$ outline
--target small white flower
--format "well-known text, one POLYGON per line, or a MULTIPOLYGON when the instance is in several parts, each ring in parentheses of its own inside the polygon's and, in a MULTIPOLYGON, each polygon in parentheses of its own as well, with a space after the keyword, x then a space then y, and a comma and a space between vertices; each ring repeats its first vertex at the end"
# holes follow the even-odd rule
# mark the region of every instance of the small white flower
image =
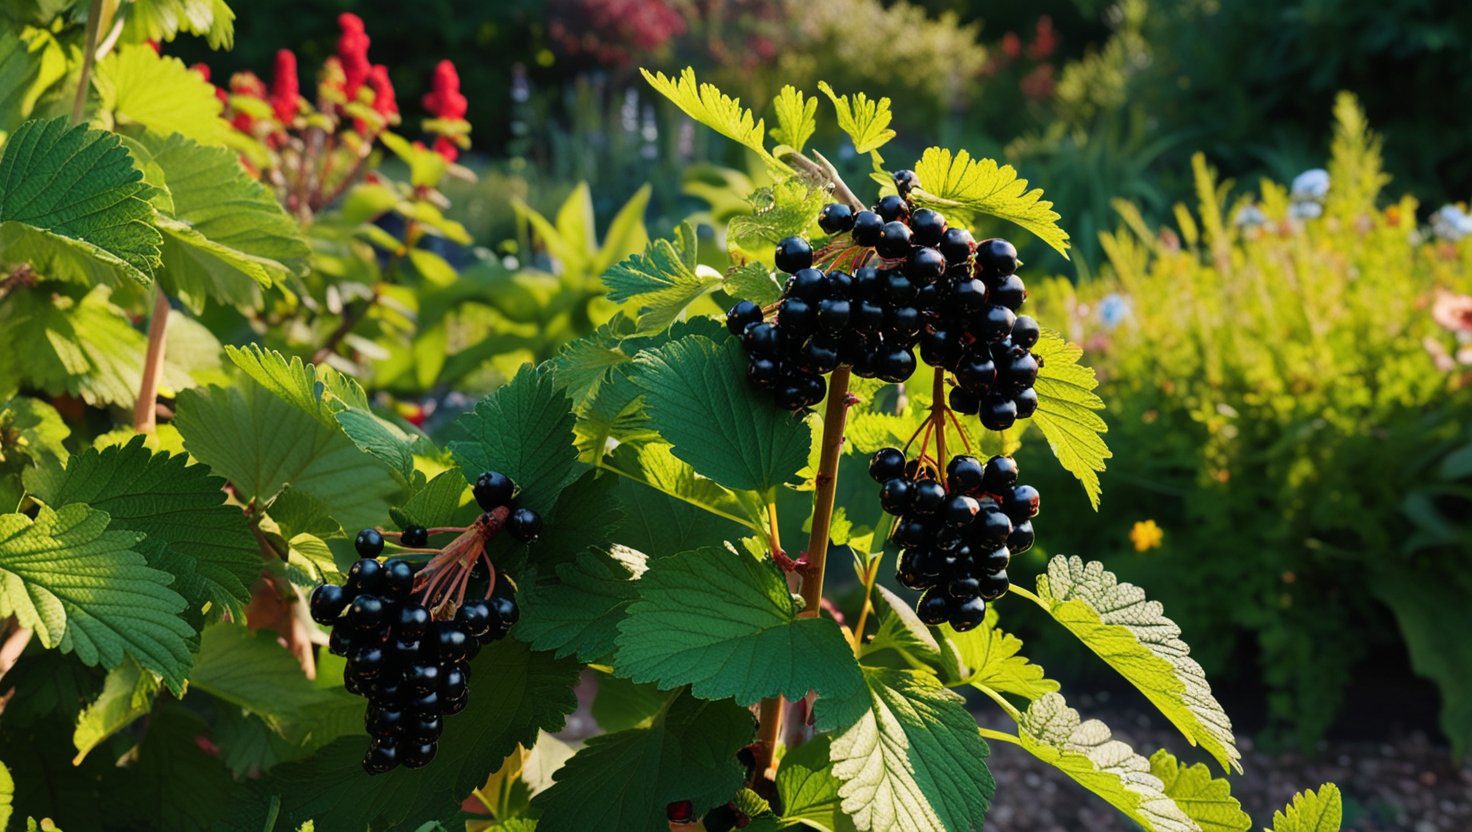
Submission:
POLYGON ((1456 242, 1472 233, 1472 217, 1459 206, 1454 204, 1446 204, 1439 209, 1431 216, 1431 229, 1437 237, 1450 242, 1456 242))
POLYGON ((1309 201, 1294 201, 1289 208, 1289 216, 1295 219, 1302 220, 1315 219, 1322 215, 1323 211, 1322 205, 1317 202, 1309 201))
POLYGON ((1240 228, 1249 228, 1263 225, 1267 223, 1267 217, 1260 207, 1252 203, 1241 205, 1234 215, 1233 220, 1234 225, 1240 228))
POLYGON ((1132 303, 1129 298, 1118 293, 1111 293, 1101 300, 1098 311, 1098 315, 1101 322, 1107 329, 1113 329, 1132 315, 1132 303))
POLYGON ((1296 201, 1312 201, 1321 202, 1327 194, 1330 187, 1330 179, 1327 171, 1320 168, 1305 171, 1297 176, 1293 181, 1291 187, 1291 198, 1296 201))

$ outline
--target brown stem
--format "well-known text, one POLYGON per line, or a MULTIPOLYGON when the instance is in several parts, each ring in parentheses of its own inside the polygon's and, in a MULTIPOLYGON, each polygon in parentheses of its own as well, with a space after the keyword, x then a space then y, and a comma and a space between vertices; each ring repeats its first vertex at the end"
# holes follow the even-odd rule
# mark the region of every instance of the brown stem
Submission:
POLYGON ((0 644, 0 679, 13 668, 28 645, 33 635, 33 631, 16 623, 14 627, 0 644))
POLYGON ((947 412, 945 383, 945 370, 941 367, 935 367, 934 372, 931 412, 931 420, 934 426, 936 438, 937 457, 936 461, 937 469, 943 471, 948 461, 945 436, 946 422, 945 416, 947 412))
POLYGON ((846 203, 856 211, 864 210, 865 206, 854 194, 828 160, 814 150, 814 154, 820 162, 815 162, 802 154, 794 151, 783 155, 782 160, 814 179, 827 182, 832 186, 834 195, 846 203))
POLYGON ((103 6, 102 0, 92 0, 89 7, 85 29, 83 52, 83 61, 79 77, 71 115, 71 122, 75 124, 80 123, 84 112, 91 75, 95 61, 103 6))
MULTIPOLYGON (((775 776, 774 763, 776 746, 782 727, 784 704, 784 698, 779 695, 763 699, 760 703, 758 714, 758 737, 754 752, 755 758, 750 777, 753 788, 759 781, 771 779, 775 776)), ((774 501, 768 501, 766 508, 768 523, 769 547, 775 561, 783 554, 779 531, 777 508, 774 501)))
POLYGON ((168 299, 161 286, 156 283, 154 304, 150 319, 147 348, 141 381, 133 415, 133 428, 140 433, 154 433, 157 422, 157 392, 165 355, 165 344, 170 306, 168 299))
POLYGON ((805 557, 807 564, 803 574, 802 591, 804 607, 800 617, 817 617, 820 613, 826 561, 837 480, 839 459, 844 442, 847 417, 850 404, 848 390, 850 371, 849 366, 841 366, 831 373, 824 416, 819 465, 816 480, 815 503, 810 535, 805 557))
POLYGON ((321 363, 333 354, 342 341, 365 316, 377 297, 377 291, 374 295, 362 303, 353 305, 346 309, 341 320, 321 347, 313 354, 312 363, 317 364, 321 363))

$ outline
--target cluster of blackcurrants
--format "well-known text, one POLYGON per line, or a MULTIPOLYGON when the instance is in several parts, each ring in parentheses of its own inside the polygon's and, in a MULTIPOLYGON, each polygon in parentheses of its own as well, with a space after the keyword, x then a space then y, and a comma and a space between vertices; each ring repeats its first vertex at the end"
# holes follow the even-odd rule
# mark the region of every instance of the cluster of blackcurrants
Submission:
MULTIPOLYGON (((745 828, 750 822, 750 818, 736 807, 733 802, 711 808, 700 820, 706 832, 732 832, 732 830, 745 828)), ((666 810, 668 820, 675 824, 693 824, 695 820, 694 807, 690 800, 682 800, 669 803, 666 810)))
POLYGON ((816 404, 825 395, 822 375, 846 363, 856 375, 898 383, 908 379, 917 367, 916 346, 924 363, 951 371, 958 382, 949 395, 951 409, 979 417, 986 428, 1000 431, 1035 412, 1039 401, 1033 388, 1041 364, 1031 350, 1041 335, 1037 321, 1017 314, 1028 294, 1016 271, 1019 264, 1015 247, 1004 239, 975 240, 967 229, 949 226, 943 215, 927 207, 912 211, 907 198, 918 183, 913 172, 901 170, 894 178, 898 193, 883 197, 869 210, 855 212, 845 203, 824 206, 817 223, 831 237, 848 234, 854 246, 870 249, 879 258, 877 266, 863 265, 852 273, 815 269, 813 247, 799 236, 781 240, 776 249, 776 267, 789 275, 772 322, 755 302, 741 300, 728 311, 726 322, 729 331, 741 337, 749 359, 747 377, 758 388, 772 392, 780 406, 796 410, 816 404))
MULTIPOLYGON (((417 565, 399 557, 380 562, 385 546, 384 535, 369 527, 358 532, 354 545, 360 558, 349 568, 345 585, 325 583, 316 587, 309 598, 309 611, 314 621, 331 629, 327 646, 333 654, 346 657, 344 684, 349 692, 369 699, 364 722, 371 741, 362 763, 368 774, 386 773, 400 764, 408 768, 424 767, 436 756, 444 718, 460 713, 468 704, 470 663, 482 646, 505 637, 520 617, 511 580, 497 581, 489 598, 475 598, 458 605, 451 620, 434 620, 431 609, 415 597, 417 565)), ((501 473, 484 473, 476 482, 475 496, 485 512, 513 504, 515 485, 501 473)), ((524 542, 534 539, 541 529, 541 518, 530 509, 516 508, 508 514, 506 528, 524 542)), ((398 542, 409 549, 427 546, 430 533, 424 527, 411 525, 403 529, 398 542)))
POLYGON ((1005 595, 1010 585, 1006 570, 1012 556, 1031 548, 1035 538, 1031 520, 1039 510, 1039 492, 1030 485, 1018 485, 1018 467, 1010 457, 996 455, 983 464, 976 456, 957 455, 947 463, 944 480, 928 462, 909 460, 898 448, 884 448, 873 454, 868 473, 881 485, 881 503, 885 511, 897 517, 890 537, 901 549, 897 581, 910 588, 924 591, 915 608, 922 621, 932 626, 948 621, 957 632, 971 629, 982 623, 987 603, 1005 595))

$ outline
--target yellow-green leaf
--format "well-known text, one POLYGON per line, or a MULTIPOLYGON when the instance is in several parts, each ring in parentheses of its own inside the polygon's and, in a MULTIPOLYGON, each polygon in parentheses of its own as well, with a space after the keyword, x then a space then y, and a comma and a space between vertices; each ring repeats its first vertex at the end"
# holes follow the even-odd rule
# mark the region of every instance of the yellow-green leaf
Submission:
POLYGON ((1311 790, 1295 795, 1291 803, 1283 811, 1275 812, 1271 832, 1338 832, 1342 824, 1342 797, 1338 788, 1333 784, 1325 784, 1316 792, 1311 790))
POLYGON ((848 134, 858 154, 868 153, 882 147, 897 134, 889 127, 892 117, 889 98, 871 99, 863 91, 850 96, 840 96, 825 82, 819 82, 819 88, 833 101, 839 126, 848 134))
POLYGON ((814 97, 809 97, 791 85, 785 85, 774 101, 773 105, 779 125, 772 130, 772 138, 800 152, 816 130, 816 111, 818 100, 814 97))
POLYGON ((726 95, 712 84, 698 82, 693 68, 687 67, 675 78, 641 68, 641 72, 650 85, 673 102, 692 119, 745 146, 757 153, 770 163, 776 163, 776 159, 764 148, 765 125, 763 120, 755 118, 751 110, 742 107, 739 100, 726 95))
POLYGON ((989 158, 975 159, 965 150, 954 153, 947 149, 932 147, 925 150, 914 168, 921 184, 912 195, 912 203, 939 209, 953 219, 970 219, 979 214, 994 216, 1021 226, 1068 258, 1069 236, 1058 224, 1060 217, 1038 187, 1028 191, 1028 181, 1020 178, 1010 165, 1001 165, 989 158))
POLYGON ((1151 772, 1163 782, 1165 793, 1205 832, 1247 832, 1251 826, 1251 819, 1242 809, 1239 801, 1231 795, 1229 782, 1224 778, 1214 778, 1206 765, 1199 763, 1188 767, 1183 765, 1168 751, 1161 749, 1150 757, 1151 772))
POLYGON ((1043 761, 1055 767, 1141 825, 1148 832, 1201 832, 1200 827, 1165 793, 1163 783, 1151 773, 1149 762, 1126 744, 1113 738, 1110 729, 1098 720, 1081 721, 1078 712, 1070 707, 1059 693, 1050 693, 1032 703, 1019 722, 1019 737, 1022 747, 1043 761))
POLYGON ((1104 403, 1095 391, 1098 382, 1093 369, 1078 363, 1083 350, 1054 332, 1046 330, 1033 351, 1039 356, 1040 370, 1035 386, 1040 404, 1031 421, 1043 434, 1059 463, 1081 482, 1093 507, 1097 510, 1100 496, 1099 474, 1106 469, 1106 461, 1113 456, 1102 436, 1109 428, 1098 412, 1104 408, 1104 403))
POLYGON ((1077 557, 1056 556, 1049 562, 1047 573, 1038 577, 1038 598, 1053 617, 1142 692, 1193 744, 1200 744, 1225 768, 1242 770, 1229 718, 1213 695, 1201 666, 1189 656, 1189 648, 1180 638, 1180 628, 1164 614, 1160 603, 1146 599, 1143 589, 1120 581, 1097 562, 1086 562, 1077 557))
POLYGON ((98 63, 93 79, 101 101, 101 113, 115 126, 136 125, 163 135, 178 133, 204 144, 224 144, 229 126, 220 116, 222 107, 211 85, 177 58, 158 54, 145 43, 124 45, 98 63))
POLYGON ((998 616, 993 607, 988 607, 983 625, 966 632, 956 632, 947 626, 942 630, 955 646, 960 660, 966 666, 964 682, 976 686, 989 688, 1000 693, 1011 693, 1032 700, 1059 690, 1059 683, 1046 677, 1042 667, 1030 663, 1025 656, 1019 655, 1024 643, 1019 638, 997 628, 998 616))

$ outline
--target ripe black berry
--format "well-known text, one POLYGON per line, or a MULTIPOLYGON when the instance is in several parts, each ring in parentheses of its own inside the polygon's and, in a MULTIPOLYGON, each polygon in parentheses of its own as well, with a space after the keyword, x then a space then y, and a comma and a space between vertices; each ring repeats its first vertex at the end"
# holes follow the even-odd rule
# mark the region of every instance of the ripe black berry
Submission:
POLYGON ((366 630, 374 628, 383 621, 387 611, 387 605, 377 596, 364 594, 356 597, 349 606, 347 613, 348 622, 357 630, 366 630))
POLYGON ((916 364, 915 356, 911 350, 899 345, 887 346, 875 359, 874 364, 877 377, 883 380, 895 383, 903 382, 913 374, 916 364))
POLYGON ((984 575, 980 580, 981 587, 980 596, 987 601, 997 600, 1006 594, 1010 586, 1010 581, 1004 569, 984 575))
POLYGON ((1013 400, 996 395, 983 398, 981 410, 979 414, 982 424, 986 429, 994 431, 1002 431, 1011 427, 1015 423, 1018 413, 1018 408, 1013 400))
POLYGON ((943 591, 937 588, 930 588, 922 595, 916 607, 916 612, 921 621, 927 625, 936 626, 946 621, 950 614, 948 598, 943 591))
POLYGON ((817 313, 817 326, 821 331, 835 335, 840 334, 848 327, 851 315, 851 305, 848 299, 840 298, 828 298, 819 303, 817 313))
POLYGON ((987 276, 1000 277, 1013 274, 1019 266, 1016 249, 1010 242, 1000 239, 987 239, 978 244, 976 248, 977 267, 987 276))
POLYGON ((852 229, 854 225, 855 213, 849 205, 842 203, 831 203, 823 207, 819 215, 818 222, 821 229, 828 234, 833 235, 852 229))
POLYGON ((913 484, 913 492, 910 499, 909 510, 918 515, 927 515, 936 513, 942 508, 946 499, 946 492, 944 487, 934 479, 920 479, 913 484))
POLYGON ((813 251, 810 244, 805 240, 799 237, 788 237, 781 240, 777 245, 775 253, 775 264, 779 270, 790 274, 802 269, 811 267, 813 260, 813 251))
POLYGON ((1003 509, 1015 523, 1022 523, 1038 515, 1040 503, 1040 495, 1037 489, 1030 485, 1020 485, 1015 487, 1003 502, 1003 509))
POLYGON ((894 173, 892 177, 893 181, 898 192, 901 197, 907 199, 914 188, 919 185, 919 179, 915 171, 904 169, 894 173))
POLYGON ((543 524, 542 519, 538 513, 525 507, 517 509, 511 513, 506 522, 507 531, 518 540, 528 543, 534 542, 540 534, 543 524))
POLYGON ((385 545, 383 536, 378 530, 371 528, 366 528, 359 531, 355 539, 355 548, 361 558, 375 558, 381 555, 385 545))
POLYGON ((974 239, 969 231, 963 228, 952 228, 946 229, 938 246, 948 263, 957 265, 965 263, 971 258, 974 246, 974 239))
POLYGON ((881 198, 873 209, 887 223, 892 222, 907 222, 910 217, 910 208, 905 198, 899 195, 888 195, 881 198))
POLYGON ((370 746, 365 754, 362 765, 367 774, 381 774, 392 770, 398 763, 395 744, 370 746))
POLYGON ((429 537, 427 529, 422 526, 412 524, 404 528, 400 537, 400 542, 402 546, 410 548, 421 548, 427 545, 429 537))
POLYGON ((929 208, 922 208, 913 212, 909 223, 914 236, 915 245, 937 247, 943 242, 946 230, 946 221, 943 215, 929 208))
POLYGON ((891 447, 880 449, 871 458, 868 470, 870 477, 881 483, 903 475, 906 459, 904 453, 896 448, 891 447))
POLYGON ((414 769, 421 768, 429 764, 437 754, 437 745, 433 742, 409 742, 400 746, 399 763, 407 768, 414 769))
POLYGON ((407 598, 412 588, 414 577, 414 569, 408 562, 394 557, 383 564, 381 583, 382 590, 388 596, 395 599, 402 599, 407 598))
MULTIPOLYGON (((322 584, 314 589, 309 599, 309 611, 314 621, 325 626, 334 623, 344 610, 349 602, 346 594, 341 586, 333 584, 322 584)), ((903 465, 903 457, 899 462, 903 465)))
POLYGON ((1014 398, 1017 409, 1017 415, 1019 419, 1029 418, 1035 413, 1039 405, 1039 400, 1035 389, 1029 387, 1018 392, 1014 398))
POLYGON ((981 491, 984 475, 984 466, 976 457, 968 455, 957 455, 948 463, 946 469, 947 483, 950 490, 960 494, 973 496, 981 491))
POLYGON ((896 477, 883 483, 880 492, 881 505, 886 512, 895 515, 902 514, 908 507, 914 490, 911 482, 907 479, 896 477))
POLYGON ((949 611, 949 622, 954 630, 962 632, 972 629, 979 625, 984 621, 986 609, 985 602, 982 597, 972 597, 957 601, 949 611))
POLYGON ((359 592, 374 592, 381 588, 382 574, 382 564, 374 558, 366 557, 355 562, 348 570, 347 577, 346 591, 348 595, 356 596, 359 592))
POLYGON ((885 220, 873 211, 860 211, 855 215, 852 230, 853 241, 859 246, 872 247, 878 243, 885 220))
POLYGON ((509 504, 515 492, 515 485, 511 479, 505 475, 498 472, 485 472, 478 477, 473 487, 473 495, 482 511, 489 512, 509 504))
POLYGON ((748 300, 741 300, 731 307, 727 314, 726 323, 728 331, 735 335, 743 335, 748 326, 760 323, 763 317, 761 309, 758 305, 748 300))
POLYGON ((911 243, 911 233, 909 227, 897 220, 885 222, 875 246, 875 250, 882 257, 886 259, 894 259, 902 257, 908 253, 911 243))
POLYGON ((989 459, 984 467, 982 479, 982 490, 988 493, 1002 495, 1008 494, 1017 484, 1019 472, 1016 462, 1011 457, 998 455, 989 459))
POLYGON ((910 250, 905 267, 905 274, 918 284, 927 284, 939 278, 945 270, 945 259, 937 249, 928 247, 919 247, 910 250))
POLYGON ((1002 278, 990 286, 990 298, 993 303, 1003 306, 1015 312, 1020 309, 1028 296, 1023 281, 1014 274, 1002 278))
POLYGON ((1040 325, 1030 316, 1021 315, 1016 317, 1010 335, 1013 344, 1025 350, 1030 350, 1039 340, 1041 333, 1040 325))

